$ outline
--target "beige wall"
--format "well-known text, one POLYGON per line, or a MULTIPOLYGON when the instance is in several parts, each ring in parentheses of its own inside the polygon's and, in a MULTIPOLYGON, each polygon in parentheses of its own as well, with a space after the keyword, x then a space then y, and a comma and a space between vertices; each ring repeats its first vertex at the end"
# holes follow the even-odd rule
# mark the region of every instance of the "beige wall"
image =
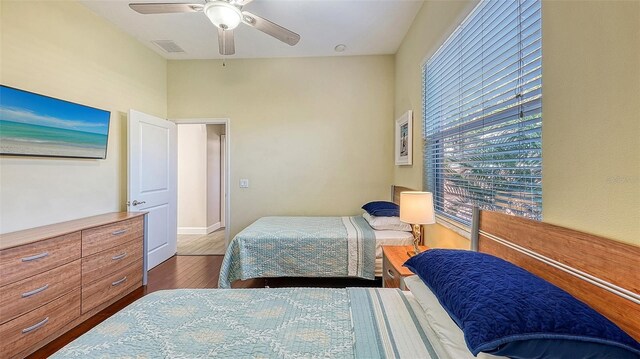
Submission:
POLYGON ((177 139, 178 161, 177 159, 178 195, 177 209, 178 217, 178 233, 184 232, 184 228, 203 228, 207 227, 207 132, 206 125, 202 124, 181 124, 177 126, 177 139))
MULTIPOLYGON (((543 221, 552 223, 640 245, 640 119, 640 20, 640 1, 543 1, 543 221)), ((421 64, 423 59, 434 52, 473 7, 475 2, 436 2, 425 3, 404 40, 396 57, 396 81, 395 116, 399 115, 408 109, 414 109, 414 139, 420 139, 422 131, 421 92, 421 64)), ((414 150, 415 155, 413 167, 395 167, 394 182, 409 187, 418 188, 422 186, 422 141, 415 141, 414 150)), ((426 233, 431 245, 468 247, 468 242, 442 226, 434 225, 426 233)))
POLYGON ((640 1, 608 1, 568 2, 544 1, 543 6, 543 213, 544 221, 640 245, 640 1))
POLYGON ((169 118, 231 118, 227 139, 231 145, 230 222, 232 236, 261 216, 272 215, 345 215, 358 213, 361 205, 373 199, 388 198, 392 175, 390 169, 393 162, 392 148, 394 81, 393 56, 228 60, 224 68, 221 61, 170 61, 168 68, 169 118), (238 185, 241 178, 249 178, 250 188, 240 189, 238 185))
POLYGON ((224 125, 180 124, 177 126, 178 158, 177 174, 178 180, 178 234, 196 234, 192 231, 200 231, 204 234, 205 229, 220 223, 220 135, 224 133, 224 125))
POLYGON ((3 156, 0 160, 0 233, 112 211, 125 210, 126 197, 126 113, 131 108, 164 117, 166 113, 166 61, 143 45, 77 3, 66 1, 1 1, 1 14, 1 80, 3 84, 112 111, 107 160, 24 158, 3 156))

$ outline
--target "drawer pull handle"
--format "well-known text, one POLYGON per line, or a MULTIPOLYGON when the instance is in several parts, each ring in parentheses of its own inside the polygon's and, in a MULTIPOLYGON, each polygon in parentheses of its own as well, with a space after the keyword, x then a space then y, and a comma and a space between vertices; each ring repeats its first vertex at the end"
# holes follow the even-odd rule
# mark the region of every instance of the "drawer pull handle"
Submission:
POLYGON ((112 286, 116 286, 120 284, 125 282, 127 279, 127 277, 126 276, 121 279, 111 283, 112 286))
POLYGON ((45 285, 39 288, 35 289, 31 291, 26 292, 21 295, 23 299, 24 298, 30 297, 43 291, 49 288, 49 286, 50 285, 46 284, 45 285))
POLYGON ((112 232, 112 235, 117 236, 117 235, 121 235, 127 232, 127 230, 126 229, 123 229, 119 230, 112 232))
POLYGON ((36 255, 25 257, 20 260, 23 262, 28 262, 37 260, 48 256, 49 254, 48 252, 44 252, 36 255))
POLYGON ((123 253, 112 257, 112 260, 116 261, 122 259, 127 256, 127 253, 125 252, 123 253))
POLYGON ((46 317, 46 318, 39 322, 27 328, 23 329, 22 330, 22 334, 26 334, 35 330, 41 327, 46 324, 49 320, 49 317, 46 317))
POLYGON ((391 269, 388 269, 387 272, 388 276, 391 278, 395 279, 395 276, 391 269))

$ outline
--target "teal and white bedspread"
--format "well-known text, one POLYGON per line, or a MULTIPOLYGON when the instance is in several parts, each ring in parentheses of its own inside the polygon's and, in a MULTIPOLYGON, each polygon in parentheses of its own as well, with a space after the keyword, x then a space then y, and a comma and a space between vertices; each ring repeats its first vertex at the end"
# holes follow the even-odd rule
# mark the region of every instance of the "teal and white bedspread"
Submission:
POLYGON ((219 288, 229 288, 234 280, 267 277, 358 277, 368 279, 375 279, 375 235, 373 230, 362 216, 352 217, 262 217, 236 235, 227 249, 222 265, 219 280, 219 288))
POLYGON ((268 289, 202 289, 159 291, 142 298, 89 331, 53 355, 54 358, 193 358, 219 357, 225 358, 438 358, 408 300, 416 300, 395 289, 354 288, 342 289, 300 288, 268 289))

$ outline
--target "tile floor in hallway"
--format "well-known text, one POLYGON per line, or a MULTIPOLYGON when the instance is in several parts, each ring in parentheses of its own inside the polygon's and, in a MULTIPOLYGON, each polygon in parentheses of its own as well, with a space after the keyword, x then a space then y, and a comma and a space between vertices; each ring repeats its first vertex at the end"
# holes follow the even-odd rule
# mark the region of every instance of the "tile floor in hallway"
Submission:
POLYGON ((225 228, 221 228, 207 235, 202 235, 178 234, 177 249, 177 255, 224 255, 226 250, 225 241, 225 228))

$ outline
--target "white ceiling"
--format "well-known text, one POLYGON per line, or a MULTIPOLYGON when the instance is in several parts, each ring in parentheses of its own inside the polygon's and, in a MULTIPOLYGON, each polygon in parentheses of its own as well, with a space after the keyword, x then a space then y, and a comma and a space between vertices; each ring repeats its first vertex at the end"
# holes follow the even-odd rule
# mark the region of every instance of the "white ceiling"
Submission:
MULTIPOLYGON (((301 35, 301 40, 296 46, 292 47, 242 23, 235 31, 236 54, 226 58, 310 57, 315 56, 341 56, 387 54, 395 53, 422 4, 419 0, 256 0, 243 7, 248 11, 277 23, 301 35), (333 50, 337 44, 347 44, 347 50, 339 54, 333 50)), ((186 13, 151 15, 138 14, 129 8, 128 2, 171 2, 171 0, 85 0, 80 1, 95 13, 113 23, 167 59, 218 59, 223 57, 218 53, 217 30, 203 13, 186 13), (186 53, 168 54, 153 44, 151 40, 172 40, 186 51, 186 53)), ((191 3, 203 3, 205 0, 196 0, 191 3)), ((175 2, 189 2, 189 0, 178 0, 175 2)))

